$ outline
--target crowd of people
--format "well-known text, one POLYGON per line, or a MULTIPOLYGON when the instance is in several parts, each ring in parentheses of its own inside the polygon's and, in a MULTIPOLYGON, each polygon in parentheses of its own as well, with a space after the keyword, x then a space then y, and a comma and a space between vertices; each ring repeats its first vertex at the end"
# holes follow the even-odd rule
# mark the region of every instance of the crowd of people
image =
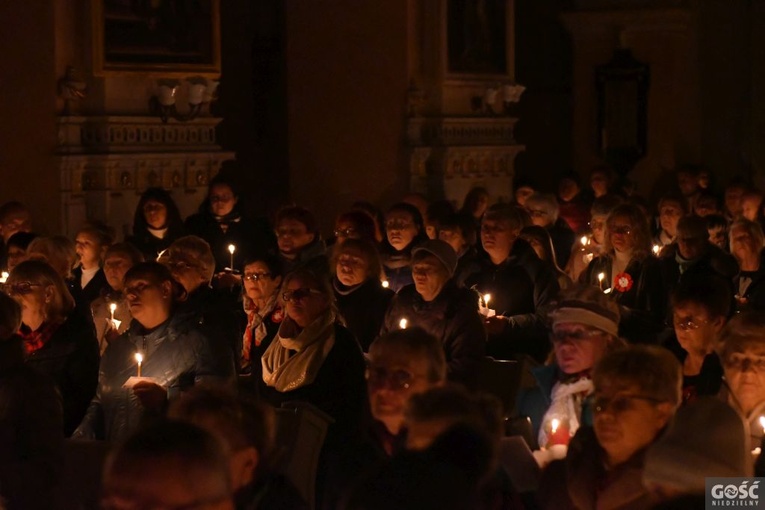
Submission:
POLYGON ((294 203, 258 220, 246 216, 234 183, 220 176, 214 179, 198 212, 184 221, 169 192, 155 187, 144 191, 135 213, 132 235, 120 241, 102 221, 88 221, 73 237, 35 235, 27 207, 15 201, 0 206, 3 278, 0 312, 0 492, 5 509, 56 508, 66 443, 92 441, 109 446, 101 484, 101 508, 328 509, 426 508, 467 509, 592 509, 695 508, 704 498, 705 476, 759 476, 765 469, 758 456, 765 434, 765 212, 764 193, 736 179, 723 190, 713 189, 709 172, 693 166, 677 169, 677 186, 653 205, 613 179, 608 168, 593 169, 586 187, 574 173, 561 177, 557 193, 545 193, 527 179, 517 179, 513 203, 493 203, 487 189, 473 188, 458 207, 412 193, 384 211, 362 200, 336 218, 333 235, 323 239, 316 216, 294 203), (287 453, 277 439, 276 412, 297 404, 312 408, 327 424, 309 494, 279 466, 287 453), (518 378, 487 378, 491 364, 522 372, 518 378))

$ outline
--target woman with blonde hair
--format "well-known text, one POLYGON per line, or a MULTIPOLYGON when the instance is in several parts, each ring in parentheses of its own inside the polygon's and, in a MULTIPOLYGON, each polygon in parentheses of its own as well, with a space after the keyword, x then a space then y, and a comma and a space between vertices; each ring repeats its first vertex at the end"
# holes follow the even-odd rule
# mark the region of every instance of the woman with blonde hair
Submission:
POLYGON ((65 236, 56 235, 50 236, 38 237, 31 242, 27 248, 27 259, 37 260, 41 260, 48 263, 65 280, 71 279, 72 274, 72 270, 77 260, 77 255, 75 246, 73 242, 65 236))
POLYGON ((18 334, 23 338, 27 364, 50 376, 56 384, 62 396, 64 415, 64 432, 68 437, 80 422, 95 392, 98 379, 99 349, 94 329, 89 319, 76 311, 74 302, 63 279, 49 264, 36 260, 27 260, 15 267, 7 280, 5 291, 22 306, 22 324, 18 334))

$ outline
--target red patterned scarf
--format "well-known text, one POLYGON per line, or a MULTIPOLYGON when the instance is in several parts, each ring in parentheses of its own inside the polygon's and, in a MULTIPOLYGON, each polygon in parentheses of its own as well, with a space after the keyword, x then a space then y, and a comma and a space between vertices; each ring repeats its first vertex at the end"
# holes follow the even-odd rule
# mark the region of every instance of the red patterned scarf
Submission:
POLYGON ((37 330, 33 331, 23 323, 19 331, 19 335, 23 338, 25 351, 27 355, 31 354, 41 348, 46 344, 61 325, 62 321, 44 322, 37 330))

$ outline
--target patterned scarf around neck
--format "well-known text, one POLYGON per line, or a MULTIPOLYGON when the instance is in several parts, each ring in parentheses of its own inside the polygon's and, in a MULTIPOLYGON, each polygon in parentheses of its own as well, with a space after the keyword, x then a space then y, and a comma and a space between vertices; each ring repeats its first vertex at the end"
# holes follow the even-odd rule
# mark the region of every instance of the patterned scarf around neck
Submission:
POLYGON ((242 359, 249 362, 251 357, 251 350, 253 346, 259 347, 267 335, 267 328, 264 322, 267 316, 276 308, 277 300, 277 294, 274 294, 262 309, 258 309, 253 303, 252 308, 246 310, 248 319, 243 339, 242 359))
POLYGON ((293 320, 288 318, 283 322, 276 337, 265 352, 261 360, 263 371, 263 380, 266 384, 280 392, 288 392, 312 384, 319 372, 327 356, 334 345, 334 326, 336 318, 334 311, 329 310, 301 330, 293 320))
POLYGON ((33 331, 27 326, 23 324, 19 330, 19 334, 23 339, 24 348, 27 355, 31 354, 45 346, 64 321, 50 321, 42 324, 37 330, 33 331))

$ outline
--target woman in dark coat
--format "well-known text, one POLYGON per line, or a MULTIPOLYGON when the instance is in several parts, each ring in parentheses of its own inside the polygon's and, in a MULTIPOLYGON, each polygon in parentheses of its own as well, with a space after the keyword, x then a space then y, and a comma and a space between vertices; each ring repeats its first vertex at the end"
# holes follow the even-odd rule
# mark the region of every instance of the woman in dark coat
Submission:
POLYGON ((346 239, 342 245, 337 246, 335 251, 333 287, 338 310, 346 326, 357 339, 363 351, 367 352, 371 343, 378 335, 382 326, 386 311, 394 294, 391 289, 383 287, 380 281, 381 267, 379 256, 375 248, 367 241, 356 239, 346 239))
POLYGON ((581 282, 599 287, 610 295, 620 305, 621 312, 620 335, 633 343, 655 343, 665 321, 667 307, 668 291, 663 281, 659 261, 651 255, 650 233, 647 221, 639 208, 631 204, 622 204, 614 209, 609 216, 606 225, 604 254, 593 260, 580 277, 581 282))
POLYGON ((53 379, 63 399, 64 432, 68 437, 80 422, 95 392, 98 379, 99 347, 91 320, 78 312, 64 281, 52 267, 43 261, 29 260, 16 266, 7 281, 8 292, 22 307, 22 324, 18 334, 23 338, 27 364, 46 374, 53 379))
POLYGON ((163 188, 149 188, 142 194, 134 215, 133 228, 133 235, 127 238, 126 241, 136 247, 143 255, 146 260, 156 260, 160 253, 169 247, 172 242, 182 236, 185 230, 179 210, 169 193, 163 188))
POLYGON ((221 383, 226 375, 216 372, 207 339, 174 312, 177 299, 183 291, 165 267, 155 262, 143 262, 132 267, 125 276, 125 293, 133 320, 128 331, 109 344, 101 361, 98 388, 85 417, 73 435, 74 438, 120 441, 127 437, 148 420, 157 419, 163 415, 169 401, 179 397, 183 390, 201 382, 221 383))
POLYGON ((759 223, 744 219, 732 223, 730 230, 730 243, 731 253, 738 263, 739 271, 733 280, 737 310, 765 310, 765 253, 763 249, 765 245, 765 237, 759 223))
POLYGON ((413 283, 411 271, 411 255, 414 248, 428 239, 425 230, 424 221, 418 209, 412 205, 402 202, 391 207, 385 215, 385 233, 386 237, 382 243, 380 252, 386 279, 391 290, 397 292, 407 285, 413 283))

